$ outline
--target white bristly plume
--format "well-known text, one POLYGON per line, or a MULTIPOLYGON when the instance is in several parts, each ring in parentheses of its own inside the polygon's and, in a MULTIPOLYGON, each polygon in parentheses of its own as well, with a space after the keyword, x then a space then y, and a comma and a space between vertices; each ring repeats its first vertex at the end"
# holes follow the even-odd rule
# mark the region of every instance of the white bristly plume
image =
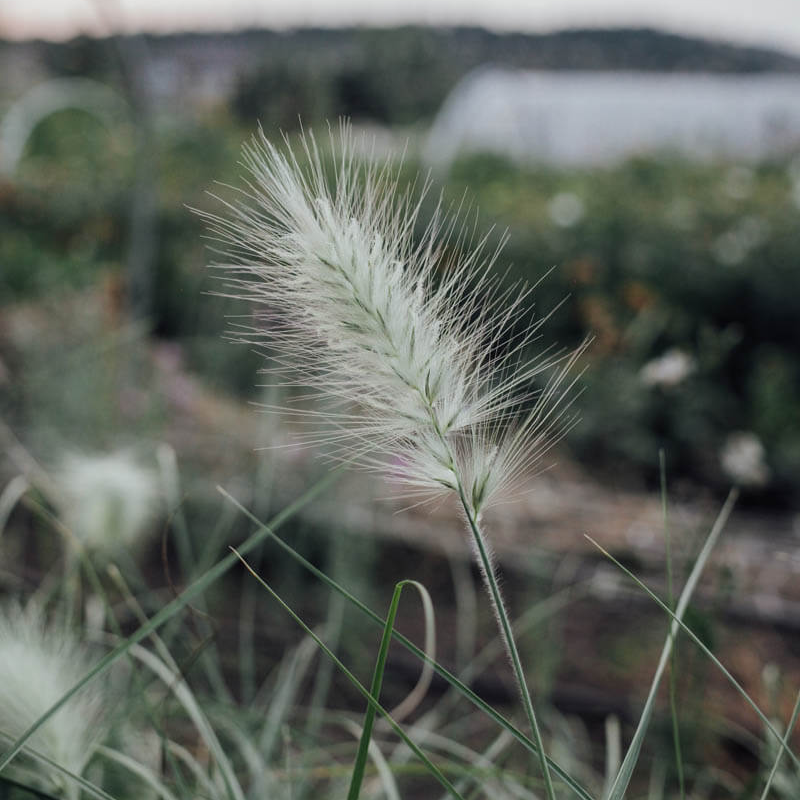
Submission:
POLYGON ((451 244, 452 223, 433 222, 420 243, 413 237, 419 206, 399 192, 391 168, 377 169, 356 162, 351 132, 344 126, 333 176, 327 175, 314 136, 303 137, 303 160, 279 150, 261 134, 245 149, 244 162, 249 173, 248 188, 224 218, 205 215, 234 264, 226 267, 230 293, 255 302, 260 321, 255 334, 268 342, 295 383, 316 388, 333 405, 319 415, 336 429, 327 438, 339 446, 342 458, 382 470, 406 485, 411 496, 461 492, 475 516, 527 473, 568 422, 564 417, 568 392, 562 382, 575 357, 550 353, 530 361, 528 348, 542 321, 508 345, 529 290, 523 287, 501 293, 487 274, 492 259, 482 260, 481 247, 436 278, 445 245, 451 244), (532 381, 546 371, 551 377, 533 393, 532 381))
POLYGON ((269 343, 277 362, 295 384, 312 387, 333 406, 309 415, 334 424, 328 440, 339 447, 342 459, 380 470, 406 485, 408 494, 426 497, 455 493, 464 511, 476 555, 515 674, 538 753, 548 800, 556 800, 540 730, 481 522, 481 512, 500 495, 519 482, 570 422, 563 417, 572 392, 564 380, 582 348, 568 355, 546 354, 530 360, 529 348, 543 320, 527 328, 522 324, 527 287, 503 292, 487 274, 493 259, 483 259, 480 245, 455 266, 444 257, 448 249, 459 250, 464 241, 453 241, 453 224, 435 218, 420 242, 413 237, 420 207, 398 189, 395 173, 356 162, 351 131, 343 126, 339 152, 328 175, 313 135, 302 138, 303 156, 278 150, 261 134, 244 150, 248 187, 223 217, 204 215, 234 263, 224 266, 230 294, 252 301, 257 306, 256 338, 269 343))
MULTIPOLYGON (((3 735, 2 750, 22 734, 47 711, 82 678, 91 665, 84 651, 67 630, 46 625, 42 612, 34 606, 23 610, 15 605, 7 605, 0 609, 0 731, 3 735)), ((91 684, 49 719, 28 741, 30 748, 76 775, 80 775, 91 756, 100 735, 101 696, 91 684)), ((32 760, 23 749, 23 754, 9 764, 8 777, 17 775, 29 785, 32 780, 38 788, 70 798, 77 797, 77 786, 60 771, 39 760, 32 760)))

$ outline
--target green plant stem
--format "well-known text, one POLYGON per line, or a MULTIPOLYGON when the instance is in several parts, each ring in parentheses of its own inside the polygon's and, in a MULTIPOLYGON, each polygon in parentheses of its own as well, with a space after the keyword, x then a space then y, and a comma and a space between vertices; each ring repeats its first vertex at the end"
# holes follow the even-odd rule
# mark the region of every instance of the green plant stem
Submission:
POLYGON ((511 662, 536 747, 548 800, 555 800, 555 795, 539 725, 525 677, 509 618, 502 598, 487 544, 477 520, 478 513, 474 505, 467 501, 461 476, 456 468, 457 460, 450 442, 441 426, 429 391, 418 386, 412 386, 418 393, 428 412, 433 430, 449 456, 448 467, 452 470, 456 483, 455 487, 472 533, 479 565, 489 594, 506 648, 507 654, 511 662))
POLYGON ((531 729, 545 785, 545 789, 548 800, 555 800, 555 794, 540 729, 516 644, 508 614, 504 604, 486 542, 475 515, 464 494, 463 489, 459 483, 458 491, 460 500, 466 515, 475 545, 480 567, 489 593, 510 661, 512 665, 524 707, 531 729))

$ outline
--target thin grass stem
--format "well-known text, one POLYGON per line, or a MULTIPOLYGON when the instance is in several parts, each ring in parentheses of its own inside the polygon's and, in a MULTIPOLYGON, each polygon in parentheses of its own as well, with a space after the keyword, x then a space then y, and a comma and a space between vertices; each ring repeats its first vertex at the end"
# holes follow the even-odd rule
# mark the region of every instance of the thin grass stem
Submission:
MULTIPOLYGON (((380 698, 380 694, 391 637, 402 591, 408 581, 400 581, 395 587, 386 620, 370 687, 370 693, 376 700, 380 698)), ((363 780, 371 737, 375 719, 375 707, 369 703, 366 711, 356 759, 348 793, 348 800, 357 800, 363 780)))
MULTIPOLYGON (((796 768, 800 770, 800 760, 784 741, 784 738, 741 685, 730 672, 682 619, 680 605, 674 612, 641 580, 591 537, 585 537, 607 558, 613 563, 655 602, 672 620, 673 626, 677 625, 717 667, 745 701, 753 710, 763 725, 780 744, 782 752, 786 753, 793 762, 796 768)), ((715 524, 712 534, 719 533, 731 509, 737 493, 733 489, 715 524)), ((698 564, 703 563, 707 556, 708 546, 712 538, 711 534, 698 560, 698 564)), ((698 570, 696 565, 692 575, 698 570)), ((685 587, 684 594, 688 591, 685 587)), ((687 581, 687 587, 691 586, 687 581)))
POLYGON ((485 539, 470 505, 467 501, 461 485, 459 485, 459 497, 466 515, 474 543, 482 574, 485 581, 513 670, 528 721, 533 735, 548 800, 555 800, 555 794, 540 728, 511 625, 499 587, 494 568, 485 539))
MULTIPOLYGON (((681 621, 696 587, 703 569, 729 517, 738 496, 737 489, 732 489, 711 530, 683 589, 674 613, 668 607, 664 606, 672 619, 661 655, 640 719, 617 776, 605 800, 623 800, 641 752, 641 748, 653 713, 657 691, 672 652, 675 637, 680 627, 685 627, 681 621)), ((607 552, 588 536, 586 537, 608 556, 607 552)))

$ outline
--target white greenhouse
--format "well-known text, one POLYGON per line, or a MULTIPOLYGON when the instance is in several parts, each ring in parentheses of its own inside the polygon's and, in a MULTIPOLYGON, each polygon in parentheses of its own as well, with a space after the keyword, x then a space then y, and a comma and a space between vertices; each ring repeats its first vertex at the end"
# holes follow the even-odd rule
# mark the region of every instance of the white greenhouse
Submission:
POLYGON ((432 164, 447 165, 461 152, 494 152, 522 161, 546 162, 564 165, 606 164, 637 154, 669 150, 694 158, 723 157, 737 159, 756 159, 800 147, 800 75, 773 73, 741 75, 697 73, 600 72, 567 71, 530 72, 483 68, 468 75, 457 85, 440 110, 427 139, 424 153, 432 164))

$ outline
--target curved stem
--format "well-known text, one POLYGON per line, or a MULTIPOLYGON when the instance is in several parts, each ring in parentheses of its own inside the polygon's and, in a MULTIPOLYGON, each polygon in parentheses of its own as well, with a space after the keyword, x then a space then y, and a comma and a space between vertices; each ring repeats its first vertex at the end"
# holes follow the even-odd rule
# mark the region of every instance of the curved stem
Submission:
POLYGON ((461 503, 465 512, 474 541, 481 571, 493 605, 509 658, 513 668, 525 711, 530 725, 545 785, 545 789, 548 800, 555 800, 555 795, 540 729, 513 634, 511 625, 499 587, 485 538, 479 526, 475 515, 464 494, 462 487, 459 482, 458 492, 461 503))

